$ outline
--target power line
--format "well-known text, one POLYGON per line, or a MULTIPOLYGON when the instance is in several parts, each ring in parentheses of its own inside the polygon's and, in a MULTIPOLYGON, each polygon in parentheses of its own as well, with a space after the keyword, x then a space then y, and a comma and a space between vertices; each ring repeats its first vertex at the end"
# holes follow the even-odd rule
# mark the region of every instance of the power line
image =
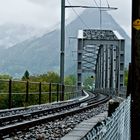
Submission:
MULTIPOLYGON (((100 29, 102 26, 102 4, 101 0, 99 0, 100 4, 100 5, 99 7, 96 1, 97 0, 93 0, 96 5, 98 8, 100 12, 100 29)), ((106 0, 106 1, 108 8, 110 8, 108 0, 106 0)))
POLYGON ((97 4, 96 0, 93 0, 96 6, 99 8, 98 4, 97 4))
MULTIPOLYGON (((105 0, 108 8, 110 8, 110 6, 108 0, 105 0)), ((96 6, 100 8, 100 5, 99 7, 96 1, 97 0, 92 0, 95 2, 96 6)), ((100 2, 101 4, 101 0, 99 0, 100 2)))
MULTIPOLYGON (((76 11, 73 7, 71 7, 73 11, 78 17, 85 27, 88 28, 88 26, 87 25, 81 17, 76 11)), ((70 2, 68 1, 70 0, 67 0, 68 4, 71 6, 72 6, 70 2)))
POLYGON ((100 1, 100 30, 102 27, 102 14, 101 7, 102 5, 101 0, 100 1))
POLYGON ((109 7, 110 7, 108 0, 106 0, 108 8, 109 7))
POLYGON ((100 30, 102 26, 102 14, 101 7, 102 9, 101 0, 99 0, 100 2, 99 6, 96 1, 97 0, 93 0, 98 9, 99 9, 100 13, 100 30))

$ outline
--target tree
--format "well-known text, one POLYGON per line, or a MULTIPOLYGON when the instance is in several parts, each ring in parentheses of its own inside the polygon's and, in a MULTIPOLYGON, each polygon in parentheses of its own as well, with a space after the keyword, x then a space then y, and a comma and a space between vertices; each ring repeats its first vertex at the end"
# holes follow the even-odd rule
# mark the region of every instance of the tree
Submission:
POLYGON ((4 74, 5 75, 0 74, 0 79, 12 79, 12 77, 10 75, 4 74))
POLYGON ((125 68, 124 73, 124 85, 127 86, 128 80, 128 70, 129 69, 125 68))
POLYGON ((46 74, 39 75, 39 77, 40 81, 54 83, 58 83, 60 78, 58 74, 54 72, 49 72, 46 74))
POLYGON ((7 93, 8 91, 9 86, 8 85, 9 81, 8 83, 8 80, 13 78, 9 75, 3 74, 5 75, 0 74, 0 80, 1 78, 0 83, 0 94, 1 92, 0 97, 0 109, 3 109, 8 108, 8 94, 4 94, 2 93, 7 93))
POLYGON ((26 70, 23 77, 22 76, 22 80, 28 80, 29 79, 29 75, 30 75, 28 71, 29 70, 26 70))
POLYGON ((76 79, 75 75, 68 75, 70 76, 66 76, 65 79, 65 85, 75 85, 76 83, 76 79))
POLYGON ((94 76, 90 76, 86 78, 83 84, 84 84, 84 86, 86 89, 93 88, 93 82, 95 81, 95 77, 94 76))
MULTIPOLYGON (((43 74, 39 75, 30 76, 29 72, 26 70, 22 78, 22 80, 28 80, 29 78, 29 90, 28 88, 29 93, 34 93, 39 92, 39 82, 47 82, 43 84, 42 83, 41 90, 42 92, 47 93, 49 90, 50 85, 51 85, 51 89, 52 91, 56 91, 57 89, 57 84, 49 84, 52 83, 59 83, 60 79, 59 75, 57 73, 53 72, 48 72, 47 74, 43 74)), ((25 94, 17 94, 19 93, 26 93, 26 82, 13 81, 12 84, 12 93, 16 93, 16 94, 12 94, 12 107, 17 107, 26 105, 25 104, 25 94)), ((8 108, 8 94, 3 95, 2 93, 0 96, 0 109, 4 108, 8 108)), ((9 81, 0 80, 0 92, 3 93, 8 93, 8 85, 9 81)), ((38 104, 38 94, 29 94, 28 99, 28 105, 34 104, 38 104)), ((48 95, 50 94, 42 94, 41 98, 41 102, 44 103, 48 102, 48 95)), ((11 79, 11 77, 7 75, 0 75, 0 79, 11 79)), ((56 100, 56 94, 52 94, 52 100, 56 100)))
POLYGON ((1 78, 0 83, 0 92, 2 93, 6 91, 8 91, 8 81, 6 82, 5 80, 13 79, 12 78, 10 75, 7 75, 3 74, 5 75, 0 75, 0 80, 1 78))

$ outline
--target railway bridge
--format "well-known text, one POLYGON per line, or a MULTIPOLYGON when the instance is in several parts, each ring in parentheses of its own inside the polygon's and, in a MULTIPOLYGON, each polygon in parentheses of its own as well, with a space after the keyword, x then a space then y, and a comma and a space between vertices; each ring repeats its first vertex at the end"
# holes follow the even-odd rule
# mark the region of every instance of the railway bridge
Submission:
POLYGON ((78 35, 77 57, 77 85, 80 89, 82 87, 83 79, 83 74, 87 72, 88 72, 92 73, 90 74, 95 76, 95 89, 97 90, 99 89, 104 91, 105 92, 109 92, 113 95, 115 95, 118 93, 122 93, 120 92, 124 87, 124 73, 125 53, 125 41, 117 31, 108 30, 90 29, 86 29, 84 30, 79 30, 78 35))
POLYGON ((49 139, 76 140, 113 140, 130 140, 130 97, 126 98, 126 91, 121 92, 125 87, 124 86, 125 41, 117 31, 96 29, 86 29, 78 31, 77 44, 77 85, 73 86, 65 85, 60 83, 33 82, 29 80, 25 81, 9 80, 0 80, 0 86, 1 94, 7 94, 9 107, 9 110, 0 110, 0 139, 25 139, 42 139, 40 140, 49 139), (91 76, 95 78, 95 87, 94 92, 87 92, 83 90, 83 85, 84 75, 87 71, 91 76), (14 108, 16 103, 14 99, 17 95, 21 102, 25 103, 25 106, 21 108, 14 108), (36 101, 37 106, 30 106, 30 102, 34 97, 36 101), (19 91, 14 87, 20 86, 23 88, 19 91), (109 108, 107 104, 111 97, 114 99, 109 102, 109 108), (8 91, 4 93, 6 89, 3 87, 8 87, 8 91), (47 101, 50 104, 46 104, 47 101), (25 102, 23 101, 25 97, 25 102))
MULTIPOLYGON (((77 40, 77 84, 76 88, 74 87, 68 91, 66 89, 63 82, 64 70, 61 71, 62 77, 62 81, 61 85, 59 84, 35 82, 23 81, 21 82, 24 84, 26 97, 26 102, 28 104, 30 91, 29 86, 30 84, 34 84, 38 85, 38 90, 35 94, 39 94, 39 104, 41 104, 41 96, 46 93, 49 98, 49 102, 53 101, 52 100, 52 94, 57 95, 57 105, 53 105, 49 108, 45 105, 40 106, 36 106, 32 108, 20 108, 17 112, 17 109, 11 109, 12 98, 13 94, 13 90, 12 88, 16 81, 8 80, 10 81, 3 81, 9 83, 8 92, 9 106, 10 110, 0 110, 0 138, 7 139, 15 134, 14 139, 21 138, 19 139, 24 139, 22 131, 28 129, 31 133, 27 132, 26 139, 30 139, 27 136, 34 139, 36 138, 32 134, 37 134, 38 139, 51 139, 52 134, 55 130, 58 134, 54 136, 54 140, 59 133, 64 132, 65 127, 64 123, 68 120, 66 131, 67 132, 72 129, 68 127, 73 126, 78 121, 78 115, 74 121, 70 118, 66 118, 63 123, 62 119, 67 115, 75 116, 75 113, 83 112, 80 116, 81 121, 84 114, 87 108, 89 113, 93 107, 97 107, 97 102, 94 100, 99 98, 98 103, 100 102, 105 103, 109 98, 108 94, 114 97, 120 97, 118 96, 126 97, 126 92, 121 92, 124 88, 124 79, 125 45, 125 40, 121 37, 117 31, 96 29, 85 29, 83 30, 79 30, 77 40), (87 97, 83 99, 80 94, 83 84, 83 75, 87 72, 91 72, 92 76, 95 76, 95 91, 100 92, 105 94, 102 95, 94 95, 87 97), (66 94, 70 95, 73 99, 71 103, 65 102, 60 102, 64 100, 66 94), (38 128, 39 134, 33 129, 38 128), (42 129, 41 126, 36 126, 41 124, 44 124, 42 129), (56 91, 52 91, 52 89, 56 89, 56 91), (75 106, 76 110, 72 110, 75 106), (78 99, 77 103, 77 97, 81 96, 78 99), (61 120, 58 123, 58 118, 61 120), (44 128, 45 125, 48 128, 44 128), (72 122, 74 124, 69 124, 72 122), (58 125, 58 128, 55 127, 58 125), (73 95, 71 96, 71 92, 73 95), (61 123, 63 124, 61 127, 61 123), (53 124, 52 119, 54 122, 53 124)), ((114 104, 115 108, 111 114, 99 113, 99 109, 95 109, 93 114, 98 114, 91 119, 81 124, 73 130, 73 132, 63 137, 62 140, 74 139, 89 140, 131 140, 129 139, 140 140, 140 132, 139 121, 140 115, 139 111, 140 103, 140 98, 139 94, 140 88, 140 80, 139 76, 140 66, 139 68, 140 53, 139 49, 140 43, 139 39, 140 35, 139 20, 140 14, 138 5, 140 5, 140 2, 136 0, 133 4, 133 15, 132 22, 134 22, 132 30, 132 45, 135 49, 132 49, 132 67, 129 72, 129 81, 130 87, 128 87, 131 96, 124 98, 117 98, 120 100, 124 100, 120 102, 122 103, 114 104), (94 124, 94 126, 90 124, 94 124)), ((61 53, 62 57, 64 57, 64 48, 62 47, 61 53)), ((105 111, 106 111, 106 105, 99 107, 105 111)), ((64 29, 60 32, 64 35, 64 29)), ((65 45, 62 38, 62 46, 65 45)), ((86 119, 90 115, 86 113, 86 119)), ((62 59, 62 68, 64 63, 62 59)), ((112 104, 112 101, 109 103, 112 104)))

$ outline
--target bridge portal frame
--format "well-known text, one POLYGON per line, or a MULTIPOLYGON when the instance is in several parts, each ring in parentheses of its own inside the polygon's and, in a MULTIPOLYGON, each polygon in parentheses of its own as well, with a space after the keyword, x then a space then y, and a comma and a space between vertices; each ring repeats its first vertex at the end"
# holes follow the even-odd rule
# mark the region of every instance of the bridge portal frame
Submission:
POLYGON ((78 34, 77 61, 77 87, 81 88, 83 80, 82 76, 84 72, 92 72, 96 74, 95 88, 104 90, 108 91, 112 91, 112 93, 116 92, 115 93, 120 91, 123 86, 124 88, 124 70, 125 46, 125 42, 124 38, 121 37, 117 31, 107 30, 90 29, 86 30, 79 30, 78 34), (88 53, 93 53, 92 59, 89 60, 89 59, 85 57, 85 55, 91 57, 89 56, 90 54, 88 53), (86 46, 93 46, 93 49, 90 49, 86 46), (85 66, 86 63, 86 68, 85 66))

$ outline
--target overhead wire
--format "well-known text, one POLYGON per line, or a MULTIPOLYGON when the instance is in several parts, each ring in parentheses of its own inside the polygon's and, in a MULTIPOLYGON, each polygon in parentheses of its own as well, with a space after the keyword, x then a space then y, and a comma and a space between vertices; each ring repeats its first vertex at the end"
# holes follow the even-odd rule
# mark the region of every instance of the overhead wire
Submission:
MULTIPOLYGON (((108 0, 105 0, 108 8, 110 8, 110 4, 109 4, 108 0)), ((100 5, 99 7, 96 1, 97 0, 92 0, 95 2, 96 6, 100 8, 100 5)), ((99 0, 100 2, 101 4, 101 0, 99 0)))
MULTIPOLYGON (((73 10, 73 11, 77 16, 80 20, 83 25, 87 28, 88 28, 87 24, 85 22, 77 12, 73 7, 70 8, 73 10)), ((101 12, 101 0, 100 1, 100 7, 98 4, 96 1, 97 0, 93 0, 95 4, 100 11, 101 12)), ((67 3, 70 5, 68 6, 73 6, 71 4, 69 0, 67 0, 67 3)), ((71 56, 74 61, 74 55, 72 51, 71 56)), ((100 28, 101 26, 101 14, 100 15, 100 28)), ((70 39, 69 41, 69 46, 70 44, 70 39)))
POLYGON ((98 8, 100 8, 97 3, 96 0, 93 0, 95 4, 97 7, 98 8))
MULTIPOLYGON (((87 24, 85 22, 77 12, 73 7, 70 8, 73 10, 73 11, 77 16, 83 25, 87 28, 88 28, 87 24)), ((67 0, 68 3, 71 7, 72 5, 71 4, 69 1, 70 0, 67 0)))
POLYGON ((106 0, 106 2, 109 9, 110 6, 108 0, 106 0))
MULTIPOLYGON (((100 28, 102 28, 102 9, 101 11, 102 5, 102 0, 99 0, 100 4, 99 5, 100 5, 99 7, 97 3, 96 0, 93 0, 96 5, 98 8, 100 12, 100 28)), ((106 0, 106 2, 109 9, 110 6, 108 0, 106 0)))
POLYGON ((102 27, 102 13, 101 8, 102 4, 101 0, 100 1, 100 30, 102 27))
MULTIPOLYGON (((75 14, 79 19, 81 22, 85 27, 86 28, 88 29, 89 27, 88 26, 82 18, 72 6, 69 0, 67 0, 67 2, 69 5, 70 7, 71 5, 71 8, 75 14)), ((73 60, 73 62, 76 61, 78 60, 75 60, 74 53, 76 51, 71 51, 71 56, 73 60)), ((69 41, 69 46, 70 44, 70 39, 69 41)))

